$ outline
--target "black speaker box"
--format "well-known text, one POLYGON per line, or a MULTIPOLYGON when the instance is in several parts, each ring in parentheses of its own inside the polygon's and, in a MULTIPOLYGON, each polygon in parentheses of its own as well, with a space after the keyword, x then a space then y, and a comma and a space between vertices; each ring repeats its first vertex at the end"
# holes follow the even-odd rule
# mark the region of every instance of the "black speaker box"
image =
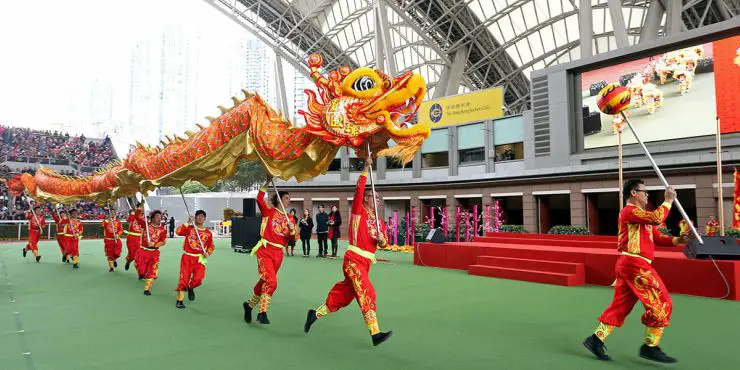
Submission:
POLYGON ((231 241, 232 249, 236 252, 240 252, 249 253, 256 244, 261 238, 260 233, 260 229, 262 218, 254 216, 255 217, 232 217, 232 234, 231 241))
POLYGON ((583 130, 584 136, 586 136, 600 132, 602 127, 601 116, 601 112, 592 112, 587 116, 583 118, 583 130))
POLYGON ((431 229, 428 234, 425 241, 433 243, 441 244, 445 242, 445 239, 443 231, 441 229, 437 228, 438 229, 431 229))
POLYGON ((703 236, 704 245, 695 240, 690 241, 685 247, 683 251, 686 256, 690 259, 706 259, 713 258, 716 260, 740 260, 740 247, 737 242, 737 239, 733 237, 724 236, 703 236))
POLYGON ((256 199, 247 198, 243 198, 243 211, 244 217, 252 217, 256 216, 256 199))

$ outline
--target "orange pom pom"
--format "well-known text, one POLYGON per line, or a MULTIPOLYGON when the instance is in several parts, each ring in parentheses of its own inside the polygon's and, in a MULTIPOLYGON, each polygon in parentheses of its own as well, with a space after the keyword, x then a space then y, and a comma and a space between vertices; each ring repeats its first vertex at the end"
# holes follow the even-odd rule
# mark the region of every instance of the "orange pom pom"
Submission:
POLYGON ((628 89, 617 83, 610 83, 598 93, 597 105, 600 111, 606 114, 612 115, 617 114, 626 109, 630 106, 631 95, 628 89))

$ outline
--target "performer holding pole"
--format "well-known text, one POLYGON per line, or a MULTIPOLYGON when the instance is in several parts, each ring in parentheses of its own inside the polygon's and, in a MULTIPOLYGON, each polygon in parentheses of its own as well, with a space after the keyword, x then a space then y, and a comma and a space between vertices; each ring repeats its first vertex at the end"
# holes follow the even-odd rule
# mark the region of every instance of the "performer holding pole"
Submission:
POLYGON ((83 234, 83 226, 81 222, 78 218, 78 210, 73 208, 68 211, 70 217, 68 221, 67 230, 68 235, 66 249, 68 257, 72 257, 73 267, 75 269, 79 268, 79 242, 83 234))
POLYGON ((28 226, 28 243, 22 250, 23 257, 26 257, 28 251, 31 251, 35 257, 37 263, 40 262, 41 256, 38 251, 38 243, 41 235, 46 224, 43 214, 39 218, 39 212, 41 212, 41 208, 35 201, 26 217, 29 223, 28 226))
POLYGON ((52 217, 56 225, 56 236, 57 240, 62 256, 62 262, 64 263, 68 262, 66 248, 67 239, 68 235, 66 235, 67 228, 68 222, 67 212, 63 209, 61 211, 59 210, 60 204, 55 207, 55 212, 52 212, 52 217))
POLYGON ((176 291, 178 295, 176 305, 177 308, 185 308, 183 301, 185 292, 187 289, 189 301, 194 301, 195 297, 194 289, 202 284, 202 280, 205 278, 207 258, 212 254, 215 247, 214 244, 212 234, 204 225, 206 217, 206 212, 202 210, 197 210, 193 219, 181 188, 180 193, 188 215, 188 222, 180 226, 174 231, 177 235, 186 237, 182 248, 184 251, 181 258, 180 275, 178 284, 176 291), (191 224, 195 221, 194 225, 191 224))
POLYGON ((142 244, 142 233, 145 228, 146 221, 144 216, 142 215, 143 211, 143 203, 138 204, 135 211, 127 199, 126 200, 129 207, 129 214, 127 218, 128 226, 126 241, 127 251, 126 261, 124 269, 128 271, 131 263, 135 261, 136 255, 142 244))
MULTIPOLYGON (((151 223, 144 216, 144 221, 147 238, 147 242, 146 247, 142 245, 136 255, 135 263, 139 279, 145 279, 145 284, 144 295, 150 296, 153 282, 158 276, 158 271, 160 259, 160 253, 159 249, 165 245, 167 236, 165 227, 161 224, 162 218, 162 214, 160 210, 155 210, 150 213, 151 223)), ((144 196, 142 200, 145 210, 149 207, 144 196)))
POLYGON ((104 237, 104 247, 109 269, 109 272, 113 272, 116 267, 118 266, 116 260, 120 257, 122 250, 122 243, 120 238, 123 233, 123 227, 121 223, 117 218, 116 214, 113 210, 109 208, 109 216, 103 221, 104 237))
POLYGON ((375 211, 376 197, 374 192, 369 193, 365 192, 368 174, 372 165, 371 151, 368 155, 363 171, 358 180, 353 200, 349 234, 350 244, 344 257, 343 266, 344 280, 334 285, 324 303, 316 309, 309 309, 304 327, 304 332, 308 333, 311 327, 319 318, 349 305, 353 299, 357 300, 370 333, 373 345, 377 346, 391 337, 393 331, 381 332, 378 323, 376 311, 376 293, 369 277, 370 265, 376 262, 375 252, 377 248, 385 246, 387 242, 386 227, 384 223, 379 220, 375 211))
POLYGON ((257 196, 257 202, 262 215, 261 234, 262 238, 252 249, 252 255, 256 255, 260 279, 254 287, 252 297, 243 303, 244 315, 245 322, 250 323, 252 319, 252 309, 259 305, 259 312, 257 316, 257 322, 264 324, 270 324, 267 314, 271 300, 277 288, 277 274, 283 259, 283 253, 282 249, 286 247, 290 238, 295 238, 296 230, 293 220, 289 220, 285 207, 290 205, 290 196, 288 192, 278 191, 270 175, 268 180, 260 190, 257 196), (267 203, 264 199, 271 181, 276 192, 271 203, 267 203), (282 212, 275 208, 279 205, 282 212))

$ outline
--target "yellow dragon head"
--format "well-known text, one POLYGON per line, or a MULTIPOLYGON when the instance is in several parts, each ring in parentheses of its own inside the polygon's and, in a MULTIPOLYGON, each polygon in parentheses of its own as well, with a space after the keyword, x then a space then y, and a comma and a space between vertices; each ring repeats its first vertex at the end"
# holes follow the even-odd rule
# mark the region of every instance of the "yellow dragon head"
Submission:
POLYGON ((325 78, 317 69, 323 64, 322 56, 313 53, 308 60, 312 78, 318 87, 318 96, 314 91, 306 90, 308 97, 308 111, 299 111, 306 119, 306 130, 322 138, 333 145, 354 147, 360 157, 364 157, 367 151, 366 142, 370 143, 372 152, 396 158, 404 164, 410 162, 430 133, 429 126, 416 125, 407 127, 408 123, 418 110, 426 93, 426 83, 420 75, 408 71, 393 79, 380 70, 364 67, 353 70, 346 66, 330 72, 325 78), (390 138, 398 145, 389 148, 388 144, 390 138))

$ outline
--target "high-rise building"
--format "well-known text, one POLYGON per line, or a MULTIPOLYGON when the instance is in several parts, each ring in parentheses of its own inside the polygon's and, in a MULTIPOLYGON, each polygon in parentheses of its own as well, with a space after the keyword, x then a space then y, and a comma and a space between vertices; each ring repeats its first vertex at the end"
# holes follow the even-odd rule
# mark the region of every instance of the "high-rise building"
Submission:
POLYGON ((293 104, 292 121, 295 126, 305 126, 305 118, 297 112, 300 110, 307 111, 307 96, 305 92, 306 89, 311 89, 315 90, 315 84, 311 82, 311 80, 297 71, 294 73, 293 86, 293 104))

